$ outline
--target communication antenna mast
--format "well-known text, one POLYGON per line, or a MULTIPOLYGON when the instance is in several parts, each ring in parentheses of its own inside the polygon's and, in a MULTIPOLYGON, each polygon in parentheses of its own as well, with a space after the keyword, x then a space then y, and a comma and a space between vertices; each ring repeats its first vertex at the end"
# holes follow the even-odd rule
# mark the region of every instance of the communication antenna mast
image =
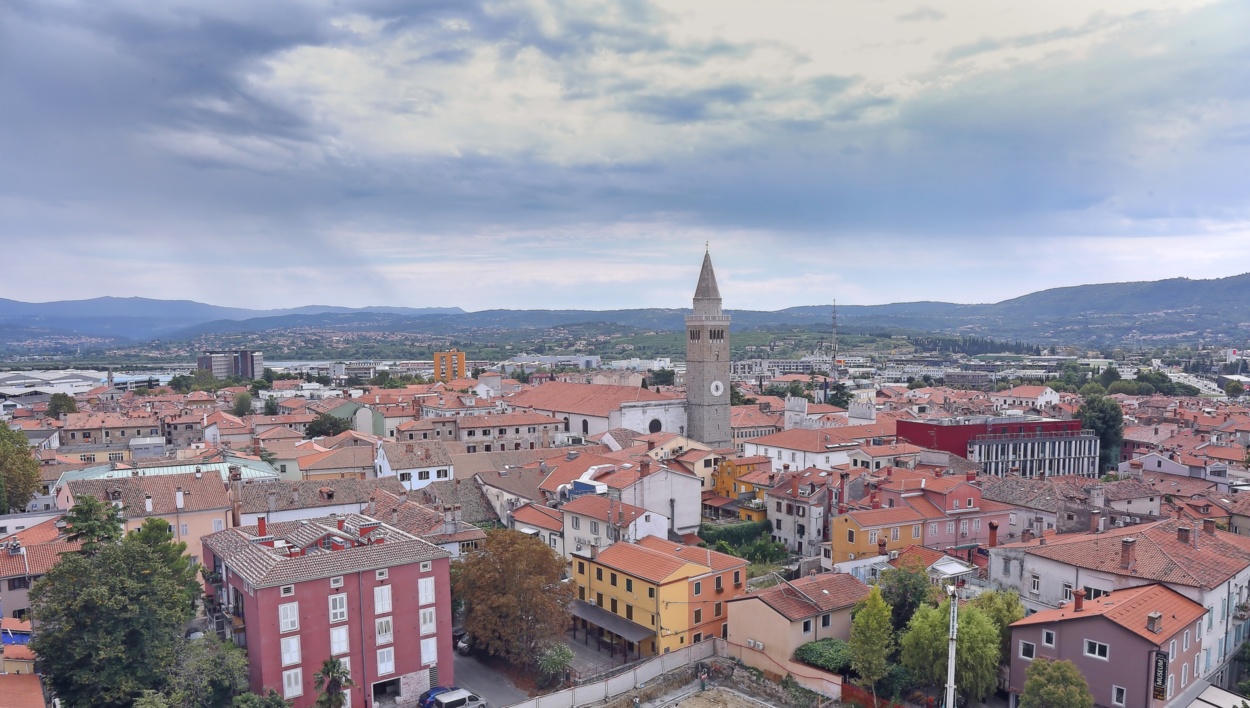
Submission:
POLYGON ((946 589, 949 597, 950 606, 947 673, 947 680, 943 708, 956 708, 956 689, 955 680, 958 610, 958 599, 956 595, 956 589, 954 585, 948 585, 946 589))
POLYGON ((835 298, 832 303, 832 314, 831 365, 831 374, 836 380, 839 376, 838 367, 838 350, 837 327, 837 307, 835 298))

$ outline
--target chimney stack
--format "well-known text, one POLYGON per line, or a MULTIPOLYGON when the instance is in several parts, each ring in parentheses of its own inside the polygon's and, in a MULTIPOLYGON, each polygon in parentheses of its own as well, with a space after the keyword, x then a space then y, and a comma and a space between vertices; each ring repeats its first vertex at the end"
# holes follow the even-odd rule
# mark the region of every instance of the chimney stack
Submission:
POLYGON ((878 547, 878 556, 888 556, 887 544, 887 540, 884 538, 880 538, 877 543, 878 547))
POLYGON ((1214 519, 1208 518, 1203 520, 1203 531, 1208 534, 1214 535, 1216 531, 1216 523, 1214 519))
POLYGON ((651 471, 650 467, 651 463, 651 459, 645 455, 639 462, 639 478, 648 476, 651 471))
POLYGON ((1021 534, 1021 542, 1027 542, 1032 541, 1034 537, 1033 529, 1030 527, 1024 529, 1021 534))
POLYGON ((989 538, 988 545, 991 549, 998 545, 998 529, 999 525, 997 521, 992 520, 988 523, 989 531, 989 538))
POLYGON ((1177 528, 1177 537, 1179 542, 1186 545, 1190 545, 1190 529, 1188 526, 1180 525, 1177 528))
POLYGON ((345 526, 345 518, 339 516, 336 520, 336 526, 339 531, 343 531, 345 526))
POLYGON ((1078 589, 1073 593, 1074 603, 1073 612, 1083 612, 1083 602, 1085 597, 1085 593, 1083 589, 1078 589))
POLYGON ((153 510, 153 505, 152 498, 150 494, 145 494, 145 509, 146 513, 151 514, 153 510))
POLYGON ((1158 633, 1161 631, 1162 613, 1158 611, 1153 611, 1147 615, 1147 620, 1146 629, 1152 633, 1158 633))
POLYGON ((1136 538, 1123 538, 1121 544, 1120 568, 1126 570, 1131 569, 1135 562, 1135 550, 1136 538))
POLYGON ((267 519, 264 515, 258 518, 257 523, 258 528, 257 533, 259 537, 264 537, 268 535, 267 523, 267 519))
POLYGON ((877 492, 873 491, 870 497, 870 505, 872 509, 881 509, 881 504, 877 492))
POLYGON ((969 469, 966 474, 966 481, 971 483, 976 481, 976 473, 975 469, 969 469))

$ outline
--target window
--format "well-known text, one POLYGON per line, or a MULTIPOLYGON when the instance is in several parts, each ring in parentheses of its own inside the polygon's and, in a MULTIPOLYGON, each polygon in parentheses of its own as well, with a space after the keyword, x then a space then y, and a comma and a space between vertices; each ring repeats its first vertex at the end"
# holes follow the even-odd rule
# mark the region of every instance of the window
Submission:
POLYGON ((655 588, 653 587, 648 587, 648 598, 650 599, 654 599, 655 597, 655 588))
POLYGON ((609 582, 611 586, 616 587, 617 585, 617 574, 613 572, 614 573, 610 573, 610 580, 609 582))
POLYGON ((922 524, 916 524, 912 526, 912 538, 917 539, 921 537, 922 524))
POLYGON ((599 525, 598 521, 592 520, 590 523, 590 530, 591 534, 595 535, 599 535, 599 525))
POLYGON ((224 530, 224 524, 223 520, 219 519, 213 519, 212 526, 213 532, 219 532, 224 530))
POLYGON ((1112 686, 1112 704, 1115 706, 1124 706, 1126 702, 1126 688, 1119 686, 1112 686))
POLYGON ((1092 657, 1107 660, 1109 652, 1109 645, 1092 640, 1086 639, 1084 645, 1084 655, 1092 657))
POLYGON ((283 687, 284 685, 283 697, 287 699, 302 696, 302 672, 300 668, 283 671, 283 687))
POLYGON ((741 574, 740 576, 741 571, 734 571, 734 582, 735 586, 741 585, 741 574))
POLYGON ((1036 657, 1036 647, 1034 643, 1021 640, 1019 655, 1021 659, 1032 660, 1036 657))
POLYGON ((375 620, 375 642, 379 645, 390 644, 393 640, 393 623, 391 617, 380 618, 375 620))
POLYGON ((289 597, 294 595, 294 585, 286 585, 281 587, 280 592, 281 597, 289 597))
POLYGON ((812 621, 809 619, 803 621, 802 630, 803 634, 809 634, 812 629, 812 621))
POLYGON ((374 588, 374 610, 375 614, 386 614, 391 612, 392 604, 392 594, 390 585, 382 585, 374 588))
POLYGON ((1177 644, 1176 640, 1172 640, 1169 645, 1169 648, 1167 653, 1169 661, 1175 660, 1176 655, 1176 650, 1177 644))
POLYGON ((1188 663, 1182 664, 1181 681, 1181 687, 1183 688, 1187 685, 1189 678, 1189 667, 1188 663))
POLYGON ((338 576, 330 578, 330 588, 339 588, 343 587, 344 581, 342 576, 338 576))
POLYGON ((955 531, 955 521, 947 521, 947 527, 946 532, 949 534, 953 534, 955 531))
POLYGON ((938 523, 931 523, 929 530, 930 535, 936 535, 938 532, 938 523))
POLYGON ((1183 650, 1188 651, 1190 646, 1190 630, 1186 629, 1183 635, 1183 640, 1182 644, 1183 650))
POLYGON ((180 536, 185 536, 189 535, 188 524, 183 523, 179 525, 180 532, 180 536))
POLYGON ((1040 593, 1040 576, 1034 573, 1031 577, 1031 582, 1030 589, 1031 593, 1036 594, 1040 593))
POLYGON ((386 675, 394 672, 394 649, 391 647, 377 649, 377 671, 379 675, 386 675))
POLYGON ((435 603, 435 580, 432 578, 421 578, 418 583, 419 587, 419 604, 423 605, 435 603))
POLYGON ((300 637, 296 636, 286 637, 281 639, 281 656, 282 666, 288 666, 301 663, 300 637))
POLYGON ((1051 647, 1055 647, 1055 632, 1050 630, 1043 630, 1042 641, 1043 646, 1051 647))
POLYGON ((702 609, 695 609, 693 617, 694 624, 697 625, 702 623, 702 609))
POLYGON ((436 637, 432 637, 421 640, 421 659, 423 665, 431 665, 437 663, 437 648, 438 646, 436 637))
POLYGON ((1167 686, 1166 697, 1169 701, 1173 697, 1174 689, 1174 674, 1169 674, 1167 681, 1167 686))
POLYGON ((974 498, 970 497, 967 500, 967 508, 971 509, 975 508, 974 498))
POLYGON ((827 628, 831 626, 831 613, 827 613, 821 616, 821 628, 827 628))
POLYGON ((596 567, 596 581, 603 581, 603 569, 600 567, 596 567))
POLYGON ((280 622, 280 631, 283 632, 295 631, 299 629, 298 606, 298 602, 283 604, 279 606, 280 622))
POLYGON ((1108 592, 1100 589, 1092 588, 1086 585, 1084 588, 1086 600, 1094 600, 1107 594, 1108 592))
POLYGON ((625 591, 633 593, 633 581, 629 578, 625 578, 625 591))
POLYGON ((960 500, 958 499, 954 499, 953 502, 953 509, 956 510, 960 509, 960 500))
POLYGON ((330 627, 330 647, 331 655, 335 655, 348 653, 349 647, 348 626, 330 627))
POLYGON ((430 572, 432 569, 432 561, 425 561, 420 564, 420 572, 430 572))
POLYGON ((899 527, 893 527, 891 530, 891 541, 899 541, 899 527))
POLYGON ((701 581, 696 581, 694 584, 694 590, 693 594, 697 596, 701 594, 701 581))
POLYGON ((332 623, 346 621, 347 617, 347 594, 329 595, 329 621, 332 623))
POLYGON ((876 544, 878 539, 878 530, 870 530, 869 533, 868 544, 876 544))
POLYGON ((633 605, 625 605, 625 615, 627 620, 633 620, 633 605))
POLYGON ((583 561, 578 561, 577 566, 577 572, 580 576, 585 574, 585 566, 583 561))
POLYGON ((855 544, 855 531, 852 529, 847 529, 847 542, 851 544, 855 544))
POLYGON ((1071 583, 1063 583, 1063 599, 1065 602, 1073 600, 1073 588, 1071 583))
POLYGON ((723 610, 723 604, 720 602, 715 602, 714 605, 714 617, 718 617, 722 616, 723 610))

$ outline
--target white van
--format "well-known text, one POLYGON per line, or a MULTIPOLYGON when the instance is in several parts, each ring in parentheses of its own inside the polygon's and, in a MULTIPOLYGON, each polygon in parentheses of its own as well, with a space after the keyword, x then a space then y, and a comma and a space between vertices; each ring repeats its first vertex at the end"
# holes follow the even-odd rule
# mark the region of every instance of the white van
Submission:
POLYGON ((486 701, 464 689, 441 693, 436 695, 433 699, 433 704, 434 708, 488 708, 486 701))

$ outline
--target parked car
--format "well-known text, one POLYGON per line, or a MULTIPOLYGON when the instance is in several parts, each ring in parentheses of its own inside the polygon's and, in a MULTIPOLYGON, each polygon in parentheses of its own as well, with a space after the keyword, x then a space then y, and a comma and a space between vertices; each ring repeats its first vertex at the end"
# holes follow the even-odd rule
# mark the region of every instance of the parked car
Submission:
POLYGON ((446 687, 438 686, 430 689, 419 695, 418 702, 418 708, 432 708, 434 705, 434 698, 438 695, 445 693, 460 690, 455 686, 446 687))
POLYGON ((432 708, 488 708, 487 702, 466 690, 460 689, 435 695, 432 700, 432 708))
POLYGON ((471 654, 473 649, 473 644, 471 636, 465 633, 455 644, 455 649, 459 654, 467 656, 471 654))

